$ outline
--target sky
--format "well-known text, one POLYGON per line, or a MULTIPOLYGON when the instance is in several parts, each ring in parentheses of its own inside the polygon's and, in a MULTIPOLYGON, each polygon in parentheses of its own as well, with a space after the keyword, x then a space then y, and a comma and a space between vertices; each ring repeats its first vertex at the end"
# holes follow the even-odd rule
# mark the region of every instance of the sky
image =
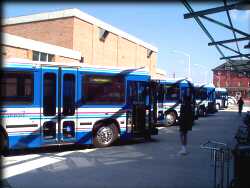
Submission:
MULTIPOLYGON (((194 19, 184 19, 184 14, 188 12, 184 5, 178 1, 169 3, 78 3, 68 3, 64 2, 58 3, 33 3, 29 2, 25 3, 9 3, 5 2, 3 5, 3 17, 6 18, 45 12, 61 10, 72 8, 76 8, 128 33, 140 39, 157 47, 159 51, 157 57, 157 67, 166 71, 168 77, 184 77, 188 76, 188 67, 189 61, 188 56, 190 56, 190 65, 191 77, 194 82, 212 82, 212 69, 225 62, 219 59, 221 56, 214 46, 208 46, 209 39, 194 19)), ((247 33, 250 33, 250 11, 244 11, 232 10, 230 14, 235 27, 247 33)), ((231 31, 211 23, 204 21, 204 24, 215 39, 216 40, 232 39, 233 35, 231 31)), ((223 4, 218 2, 206 3, 199 3, 191 2, 190 4, 195 11, 222 6, 223 4)), ((210 15, 208 16, 229 25, 225 12, 210 15)), ((236 55, 225 49, 223 51, 226 56, 236 55)), ((246 41, 239 43, 240 47, 246 45, 246 41)), ((232 47, 236 49, 236 45, 228 45, 232 47)), ((245 50, 244 53, 250 52, 245 50)))

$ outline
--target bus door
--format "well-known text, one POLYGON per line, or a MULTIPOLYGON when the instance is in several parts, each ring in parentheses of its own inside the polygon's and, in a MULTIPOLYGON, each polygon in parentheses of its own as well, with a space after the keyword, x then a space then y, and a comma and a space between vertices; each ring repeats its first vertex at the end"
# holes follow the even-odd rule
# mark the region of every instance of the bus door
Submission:
POLYGON ((159 90, 160 85, 160 81, 156 80, 157 81, 151 81, 150 84, 150 96, 149 94, 150 98, 150 102, 152 106, 152 113, 150 109, 150 111, 152 114, 150 115, 151 119, 152 117, 151 122, 156 125, 157 124, 158 108, 157 103, 158 105, 158 96, 160 92, 159 90))
POLYGON ((60 101, 61 99, 60 121, 60 125, 61 131, 60 129, 61 135, 61 141, 66 142, 71 142, 75 141, 76 137, 76 132, 77 118, 76 114, 77 106, 76 96, 77 82, 77 70, 73 69, 65 68, 63 68, 61 72, 61 94, 60 101))
POLYGON ((146 89, 146 88, 143 84, 143 82, 135 81, 128 81, 128 101, 129 105, 132 109, 132 134, 135 136, 139 135, 141 136, 145 133, 146 117, 146 103, 147 99, 144 93, 146 89))
POLYGON ((62 70, 61 68, 51 67, 42 67, 42 80, 41 84, 42 88, 41 111, 41 118, 42 136, 44 144, 49 144, 65 142, 72 141, 75 137, 75 127, 76 123, 75 112, 76 80, 76 73, 68 70, 62 70))

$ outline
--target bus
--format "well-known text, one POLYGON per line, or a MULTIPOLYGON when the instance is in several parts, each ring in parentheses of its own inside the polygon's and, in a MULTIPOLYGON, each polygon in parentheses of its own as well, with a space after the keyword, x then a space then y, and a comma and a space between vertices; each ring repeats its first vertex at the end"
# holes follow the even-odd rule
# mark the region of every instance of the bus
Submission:
POLYGON ((1 124, 1 137, 2 149, 6 149, 37 148, 52 145, 72 144, 93 145, 97 147, 105 147, 109 146, 118 139, 123 140, 138 137, 142 137, 149 139, 151 135, 157 135, 158 131, 153 124, 152 99, 151 94, 154 93, 150 88, 150 76, 146 69, 142 68, 134 69, 120 69, 113 67, 94 66, 81 63, 64 63, 32 61, 21 59, 6 59, 4 62, 0 81, 1 89, 0 96, 2 103, 0 110, 1 124))
POLYGON ((194 84, 195 95, 196 101, 198 108, 198 112, 199 116, 206 117, 208 113, 212 113, 216 111, 215 100, 215 88, 213 84, 194 84))
POLYGON ((219 110, 222 108, 227 108, 228 106, 228 92, 226 88, 215 88, 216 102, 216 109, 219 110))
POLYGON ((167 79, 165 80, 158 80, 157 101, 157 122, 158 126, 161 125, 171 126, 176 124, 180 116, 180 107, 184 96, 190 96, 192 101, 193 109, 193 115, 194 113, 193 120, 198 118, 198 116, 195 103, 195 98, 193 90, 193 85, 190 80, 184 79, 167 79))

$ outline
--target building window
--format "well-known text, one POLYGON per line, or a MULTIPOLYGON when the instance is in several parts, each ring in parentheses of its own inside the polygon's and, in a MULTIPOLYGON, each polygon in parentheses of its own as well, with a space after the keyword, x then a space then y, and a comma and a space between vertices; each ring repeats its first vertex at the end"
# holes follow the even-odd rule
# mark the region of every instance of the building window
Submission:
POLYGON ((32 60, 35 61, 39 61, 39 52, 35 51, 33 51, 33 55, 32 60))
POLYGON ((40 61, 47 61, 47 54, 45 53, 40 53, 40 61))
POLYGON ((33 53, 32 60, 35 61, 39 61, 50 62, 54 62, 54 55, 46 53, 35 51, 33 51, 33 53))

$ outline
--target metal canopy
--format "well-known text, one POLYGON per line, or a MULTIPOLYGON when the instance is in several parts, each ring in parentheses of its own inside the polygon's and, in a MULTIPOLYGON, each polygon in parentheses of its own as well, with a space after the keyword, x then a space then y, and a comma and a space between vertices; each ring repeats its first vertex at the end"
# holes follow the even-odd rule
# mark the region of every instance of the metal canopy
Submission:
POLYGON ((217 50, 221 56, 220 60, 227 60, 227 63, 229 63, 234 71, 238 72, 250 77, 250 53, 248 53, 243 53, 239 46, 238 42, 241 41, 246 42, 245 49, 249 49, 250 52, 250 48, 249 47, 250 43, 250 32, 245 32, 239 29, 234 27, 229 11, 232 10, 250 10, 250 2, 244 1, 235 1, 229 5, 228 0, 222 0, 222 6, 217 7, 204 10, 200 10, 195 12, 191 6, 186 0, 182 0, 182 2, 188 11, 189 13, 184 14, 184 19, 194 18, 195 20, 204 32, 207 35, 211 42, 208 43, 208 46, 215 46, 217 50), (217 41, 216 42, 214 38, 205 26, 202 21, 202 19, 218 25, 223 29, 229 30, 233 33, 233 38, 231 39, 217 41), (228 20, 228 24, 222 23, 222 22, 208 16, 207 15, 215 14, 216 13, 225 12, 228 20), (241 58, 236 60, 236 61, 240 61, 245 62, 239 66, 240 65, 236 64, 235 65, 235 58, 241 58), (236 49, 228 46, 228 44, 233 44, 231 43, 235 43, 236 49), (230 55, 226 55, 225 51, 230 52, 230 55))

